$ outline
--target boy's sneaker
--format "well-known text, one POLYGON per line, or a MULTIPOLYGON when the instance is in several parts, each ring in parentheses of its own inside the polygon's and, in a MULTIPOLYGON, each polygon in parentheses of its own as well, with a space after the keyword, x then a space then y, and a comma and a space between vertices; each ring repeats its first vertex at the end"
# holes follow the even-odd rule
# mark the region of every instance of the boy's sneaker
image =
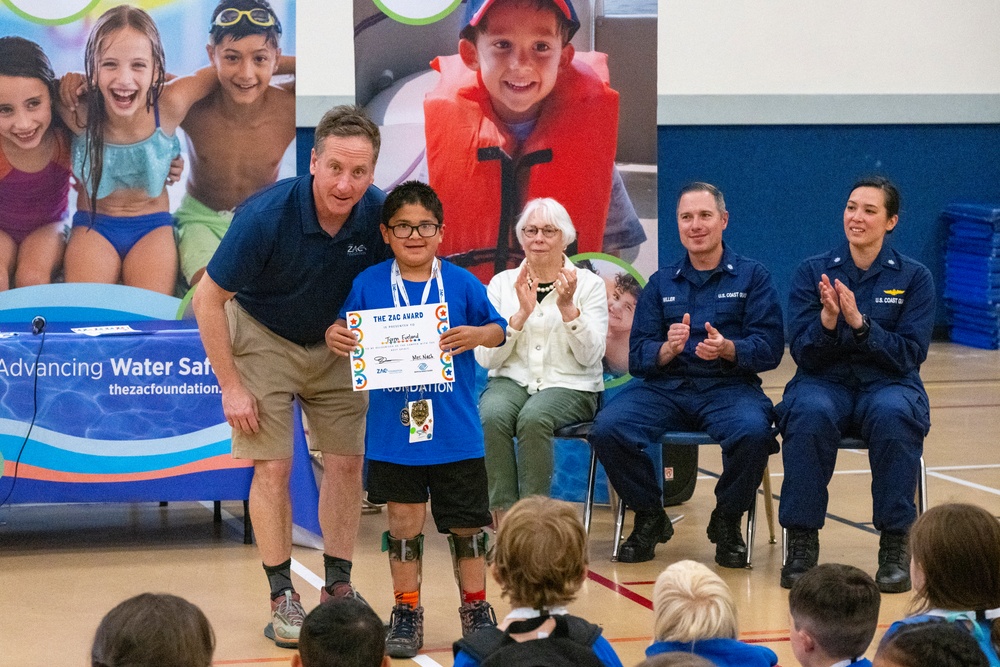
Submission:
POLYGON ((323 604, 329 600, 339 598, 351 598, 356 599, 370 607, 370 604, 360 595, 351 582, 339 582, 333 585, 333 593, 328 592, 325 586, 321 587, 320 592, 320 604, 323 604))
POLYGON ((495 627, 497 624, 496 616, 491 604, 484 600, 480 600, 467 603, 463 603, 459 609, 463 635, 464 638, 468 638, 474 632, 484 627, 495 627))
POLYGON ((391 613, 386 638, 386 654, 393 658, 411 658, 416 656, 423 643, 423 607, 419 606, 415 608, 405 604, 394 605, 391 613))
POLYGON ((286 590, 280 597, 271 600, 272 620, 264 629, 264 635, 269 639, 273 640, 278 647, 297 649, 301 627, 306 615, 300 603, 298 594, 290 590, 286 590))

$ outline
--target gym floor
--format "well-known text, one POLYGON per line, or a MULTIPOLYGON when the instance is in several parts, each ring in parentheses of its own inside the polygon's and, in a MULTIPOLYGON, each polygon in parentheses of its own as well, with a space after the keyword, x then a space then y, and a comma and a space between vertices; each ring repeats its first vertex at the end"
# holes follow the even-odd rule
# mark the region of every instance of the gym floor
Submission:
MULTIPOLYGON (((223 503, 223 523, 212 523, 212 502, 157 504, 14 505, 0 508, 0 590, 6 591, 0 613, 0 666, 39 667, 89 664, 89 645, 101 617, 121 600, 147 590, 178 594, 201 606, 217 633, 216 665, 288 664, 292 651, 277 648, 261 634, 268 619, 267 586, 255 547, 242 544, 242 503, 223 503)), ((714 502, 714 477, 722 470, 718 447, 701 449, 699 481, 692 499, 667 511, 678 519, 674 539, 658 548, 655 560, 640 564, 611 563, 612 513, 608 507, 596 507, 591 534, 591 573, 571 611, 601 625, 626 667, 639 663, 652 635, 651 593, 656 576, 669 562, 692 558, 711 565, 730 586, 737 602, 741 639, 771 646, 785 667, 796 665, 788 640, 787 592, 778 586, 782 545, 769 543, 763 496, 758 498, 758 520, 752 570, 729 570, 714 565, 714 550, 704 533, 714 502)), ((958 501, 975 503, 1000 516, 1000 455, 997 451, 997 434, 1000 430, 1000 352, 976 350, 947 343, 934 343, 922 373, 931 402, 933 427, 925 445, 930 505, 958 501)), ((820 532, 821 562, 846 562, 875 574, 878 537, 871 525, 870 479, 866 452, 844 451, 839 454, 826 527, 820 532)), ((452 665, 451 644, 459 635, 458 597, 445 538, 430 531, 427 536, 422 599, 425 610, 425 648, 413 662, 427 667, 452 665)), ((354 566, 354 583, 385 620, 393 603, 386 556, 379 551, 384 514, 363 515, 354 566)), ((323 560, 320 551, 295 546, 293 579, 307 609, 318 603, 323 560)), ((911 594, 884 595, 877 639, 891 622, 905 616, 911 594)), ((764 376, 765 391, 776 401, 795 368, 787 354, 782 366, 764 376)), ((778 454, 769 461, 775 502, 779 502, 782 475, 781 458, 778 454)), ((491 581, 487 593, 501 618, 509 608, 491 581)))

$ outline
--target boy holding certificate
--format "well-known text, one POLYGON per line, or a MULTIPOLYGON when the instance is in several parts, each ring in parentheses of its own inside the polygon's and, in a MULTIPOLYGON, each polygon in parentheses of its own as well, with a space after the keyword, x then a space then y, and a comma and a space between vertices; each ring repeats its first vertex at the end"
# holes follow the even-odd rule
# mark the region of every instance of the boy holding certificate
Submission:
POLYGON ((506 322, 490 303, 484 286, 470 272, 435 257, 443 234, 443 208, 435 192, 428 185, 411 180, 396 187, 383 204, 381 232, 396 258, 364 270, 356 279, 338 320, 326 333, 327 344, 334 352, 348 357, 358 342, 345 323, 346 312, 447 302, 450 327, 440 337, 440 348, 454 357, 454 381, 412 385, 396 389, 379 389, 370 391, 366 451, 368 462, 367 487, 370 500, 387 503, 389 530, 383 534, 383 551, 388 551, 395 598, 386 644, 387 654, 395 658, 414 657, 423 643, 423 608, 419 605, 423 530, 428 498, 433 497, 431 510, 437 529, 448 536, 456 578, 463 598, 460 613, 464 637, 485 625, 496 625, 495 613, 485 598, 485 561, 487 536, 482 527, 490 523, 483 437, 475 393, 475 361, 471 352, 476 346, 496 347, 505 341, 506 322))

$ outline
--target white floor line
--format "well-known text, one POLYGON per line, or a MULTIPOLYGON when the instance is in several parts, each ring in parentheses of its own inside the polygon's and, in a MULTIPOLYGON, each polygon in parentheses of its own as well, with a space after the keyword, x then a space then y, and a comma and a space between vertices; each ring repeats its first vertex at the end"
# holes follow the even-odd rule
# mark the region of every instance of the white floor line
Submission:
POLYGON ((974 470, 983 470, 1000 468, 1000 463, 996 464, 983 464, 973 465, 951 466, 936 466, 927 470, 935 472, 942 471, 974 470))
POLYGON ((960 479, 949 475, 945 475, 937 472, 928 471, 928 476, 948 481, 971 488, 995 495, 1000 495, 1000 489, 979 484, 960 479))
POLYGON ((443 666, 432 658, 425 654, 419 654, 411 659, 416 663, 422 667, 441 667, 443 666))
POLYGON ((293 572, 297 574, 317 590, 321 589, 325 584, 325 580, 313 572, 293 557, 291 561, 292 563, 291 568, 293 572))
MULTIPOLYGON (((297 560, 293 558, 291 568, 298 575, 317 590, 325 585, 325 580, 313 572, 297 560)), ((242 519, 236 517, 223 508, 221 511, 222 518, 225 523, 236 532, 242 533, 244 524, 242 519)), ((200 505, 214 512, 214 501, 199 501, 200 505)))

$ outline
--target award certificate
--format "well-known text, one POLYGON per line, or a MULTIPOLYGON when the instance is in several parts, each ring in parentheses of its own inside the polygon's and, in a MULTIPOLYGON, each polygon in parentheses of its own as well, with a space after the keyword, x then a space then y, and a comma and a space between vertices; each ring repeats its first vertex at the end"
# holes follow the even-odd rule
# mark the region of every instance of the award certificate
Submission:
POLYGON ((454 366, 451 354, 439 348, 440 335, 449 329, 448 307, 446 303, 347 312, 347 327, 358 337, 358 345, 351 354, 353 390, 357 391, 454 382, 454 366))

